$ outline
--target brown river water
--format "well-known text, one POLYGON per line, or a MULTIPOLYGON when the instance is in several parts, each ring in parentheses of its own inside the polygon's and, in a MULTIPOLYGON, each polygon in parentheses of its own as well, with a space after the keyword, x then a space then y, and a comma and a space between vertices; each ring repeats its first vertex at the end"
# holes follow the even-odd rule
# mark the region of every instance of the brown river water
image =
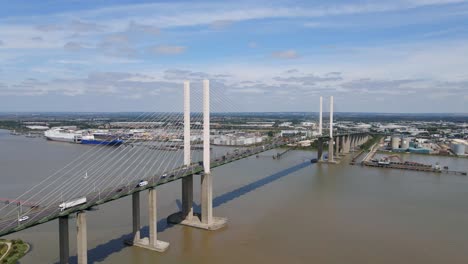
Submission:
MULTIPOLYGON (((361 167, 348 165, 349 157, 345 157, 339 165, 313 164, 307 161, 315 156, 315 152, 301 151, 292 151, 279 160, 273 160, 271 155, 277 151, 270 151, 257 158, 251 157, 214 169, 214 216, 228 217, 228 225, 223 229, 211 232, 179 226, 169 226, 164 222, 167 216, 179 210, 181 182, 177 181, 158 187, 159 239, 171 243, 169 248, 164 254, 124 245, 123 240, 131 234, 131 198, 127 197, 101 206, 98 211, 87 212, 88 228, 88 250, 89 263, 110 263, 114 264, 135 263, 207 263, 326 263, 333 264, 356 263, 464 264, 468 263, 468 177, 420 172, 361 167)), ((7 131, 0 130, 0 198, 12 198, 26 190, 86 151, 90 147, 66 143, 49 142, 41 138, 29 138, 9 135, 7 131)), ((53 221, 7 236, 9 238, 20 238, 32 244, 32 250, 22 259, 20 263, 54 263, 58 261, 59 248, 58 239, 58 221, 53 221)), ((408 155, 404 158, 427 163, 437 162, 454 170, 468 170, 468 159, 408 155)), ((70 220, 70 251, 72 263, 76 262, 75 219, 70 220)), ((146 191, 141 196, 143 233, 147 235, 146 191)), ((199 179, 195 178, 195 202, 199 201, 199 179)))

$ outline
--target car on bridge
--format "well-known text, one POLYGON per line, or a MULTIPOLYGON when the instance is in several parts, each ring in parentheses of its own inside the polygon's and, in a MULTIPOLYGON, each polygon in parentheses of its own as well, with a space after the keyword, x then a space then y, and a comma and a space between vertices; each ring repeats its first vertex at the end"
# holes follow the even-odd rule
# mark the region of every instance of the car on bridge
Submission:
POLYGON ((29 216, 23 216, 19 218, 18 221, 19 222, 23 222, 29 219, 29 216))
POLYGON ((136 187, 142 187, 148 185, 148 181, 142 180, 140 180, 140 181, 136 187))

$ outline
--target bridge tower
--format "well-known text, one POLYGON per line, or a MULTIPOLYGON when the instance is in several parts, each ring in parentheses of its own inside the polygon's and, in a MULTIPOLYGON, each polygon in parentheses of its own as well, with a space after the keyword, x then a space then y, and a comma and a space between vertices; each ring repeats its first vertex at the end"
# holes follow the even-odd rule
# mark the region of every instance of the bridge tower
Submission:
MULTIPOLYGON (((204 171, 201 176, 201 214, 194 214, 192 208, 193 190, 193 179, 191 180, 192 184, 188 183, 182 187, 182 196, 184 201, 182 207, 183 211, 169 216, 167 220, 169 223, 176 224, 180 224, 197 228, 209 230, 216 230, 225 226, 227 222, 227 218, 214 217, 213 213, 212 178, 210 160, 210 93, 209 80, 204 80, 203 83, 203 165, 204 171)), ((186 116, 189 115, 188 107, 185 107, 184 130, 184 137, 191 132, 188 132, 190 119, 186 116)), ((185 152, 184 161, 189 163, 190 156, 185 152)), ((189 152, 191 148, 185 148, 186 144, 191 144, 184 140, 184 150, 189 152)), ((184 106, 188 105, 187 97, 186 97, 184 106)), ((189 136, 187 140, 191 140, 189 136)))
POLYGON ((333 128, 333 96, 331 96, 330 99, 330 130, 329 134, 330 138, 329 143, 328 158, 328 162, 334 162, 334 147, 333 128))
MULTIPOLYGON (((191 135, 190 112, 190 85, 189 81, 185 81, 184 84, 184 166, 190 166, 191 162, 191 135)), ((182 178, 182 217, 188 221, 192 221, 193 215, 193 175, 191 175, 186 177, 182 178)))
POLYGON ((319 130, 318 132, 319 136, 322 136, 322 114, 323 102, 323 98, 324 97, 320 96, 320 101, 319 106, 320 104, 319 115, 319 130))

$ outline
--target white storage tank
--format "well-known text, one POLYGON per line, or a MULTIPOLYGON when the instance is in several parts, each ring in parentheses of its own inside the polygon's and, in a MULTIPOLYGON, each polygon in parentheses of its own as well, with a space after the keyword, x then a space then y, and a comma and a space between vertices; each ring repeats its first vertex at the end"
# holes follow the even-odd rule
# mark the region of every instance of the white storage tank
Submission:
POLYGON ((404 149, 409 149, 410 145, 409 144, 410 141, 409 138, 405 137, 402 137, 401 140, 401 147, 399 148, 404 149))
POLYGON ((399 144, 400 140, 399 137, 395 136, 394 135, 391 139, 391 148, 393 149, 397 149, 399 148, 399 144))
POLYGON ((464 155, 465 153, 465 145, 463 144, 457 144, 453 143, 452 145, 451 143, 451 149, 454 153, 456 155, 464 155))

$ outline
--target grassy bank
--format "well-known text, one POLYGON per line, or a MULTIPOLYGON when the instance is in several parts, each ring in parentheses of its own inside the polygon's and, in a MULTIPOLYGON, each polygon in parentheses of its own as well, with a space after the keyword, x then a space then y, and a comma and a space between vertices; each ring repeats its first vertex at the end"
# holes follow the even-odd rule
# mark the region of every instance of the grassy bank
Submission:
POLYGON ((383 136, 379 135, 375 135, 360 146, 361 150, 369 151, 372 146, 377 143, 381 140, 383 136))
POLYGON ((23 257, 28 251, 29 249, 29 245, 23 241, 19 239, 15 240, 8 240, 0 239, 0 258, 2 258, 0 262, 2 264, 12 264, 17 263, 19 259, 23 257), (7 243, 11 243, 11 246, 9 250, 8 249, 7 243))

